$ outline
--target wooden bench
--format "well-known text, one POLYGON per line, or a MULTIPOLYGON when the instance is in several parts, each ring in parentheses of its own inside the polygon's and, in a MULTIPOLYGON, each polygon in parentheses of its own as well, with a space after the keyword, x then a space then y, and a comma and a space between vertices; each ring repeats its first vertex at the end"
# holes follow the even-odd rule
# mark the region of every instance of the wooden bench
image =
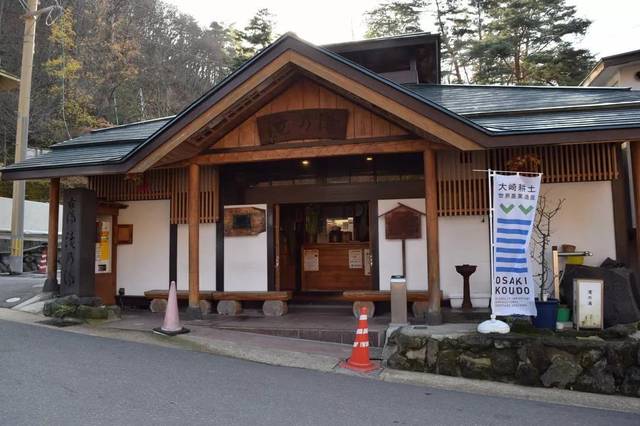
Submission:
POLYGON ((212 299, 218 301, 217 308, 218 314, 225 315, 237 315, 242 312, 242 301, 263 301, 262 309, 265 316, 280 316, 285 315, 288 311, 288 302, 293 296, 292 292, 284 291, 259 292, 251 291, 238 291, 234 292, 213 292, 212 299))
MULTIPOLYGON (((144 292, 145 298, 153 300, 154 299, 168 299, 168 290, 150 290, 144 292)), ((177 290, 177 296, 178 300, 188 300, 188 290, 177 290)), ((200 300, 211 300, 211 295, 215 292, 211 291, 200 291, 200 300)))
MULTIPOLYGON (((374 302, 389 302, 391 294, 390 291, 355 290, 353 291, 344 291, 342 294, 345 300, 353 302, 353 310, 354 316, 359 317, 359 312, 361 307, 367 307, 369 317, 373 317, 375 312, 375 307, 374 302)), ((424 317, 429 299, 429 291, 407 291, 407 300, 412 303, 412 310, 415 317, 420 318, 424 317)))
MULTIPOLYGON (((168 295, 168 290, 150 290, 144 292, 144 297, 151 300, 149 307, 152 312, 163 312, 166 310, 168 295)), ((199 296, 199 300, 208 302, 210 307, 210 302, 213 291, 200 291, 199 296)), ((188 290, 177 290, 177 300, 188 300, 188 290)), ((201 306, 201 310, 205 307, 201 306)))
MULTIPOLYGON (((292 292, 282 291, 264 292, 246 291, 230 292, 200 291, 199 296, 199 301, 218 301, 217 308, 218 313, 224 315, 236 315, 242 312, 242 301, 262 301, 263 305, 262 309, 265 316, 281 316, 287 313, 288 310, 287 303, 293 296, 292 292)), ((144 293, 145 298, 151 299, 150 308, 152 312, 163 312, 166 307, 166 300, 168 297, 168 290, 149 290, 144 293)), ((188 300, 188 290, 177 290, 177 296, 179 300, 188 300)))

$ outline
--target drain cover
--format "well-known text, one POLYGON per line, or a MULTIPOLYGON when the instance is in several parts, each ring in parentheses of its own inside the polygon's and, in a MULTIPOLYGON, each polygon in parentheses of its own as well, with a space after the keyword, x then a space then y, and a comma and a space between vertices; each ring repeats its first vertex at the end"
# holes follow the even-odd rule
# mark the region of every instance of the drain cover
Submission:
POLYGON ((19 301, 22 299, 19 297, 13 297, 11 298, 7 299, 6 298, 5 303, 14 303, 19 301))

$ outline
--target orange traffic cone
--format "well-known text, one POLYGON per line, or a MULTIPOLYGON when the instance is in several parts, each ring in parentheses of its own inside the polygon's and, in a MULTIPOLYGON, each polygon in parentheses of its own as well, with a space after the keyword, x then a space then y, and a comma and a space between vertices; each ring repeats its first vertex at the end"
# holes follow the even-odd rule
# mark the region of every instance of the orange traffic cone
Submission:
POLYGON ((341 362, 341 367, 360 372, 370 372, 380 368, 380 364, 370 360, 369 355, 368 322, 367 324, 367 307, 362 307, 360 311, 360 315, 351 357, 345 362, 341 362))
POLYGON ((171 281, 169 289, 167 306, 166 308, 164 320, 162 327, 152 329, 155 333, 170 336, 174 336, 180 334, 188 333, 190 330, 181 326, 179 316, 177 298, 177 290, 175 281, 171 281))

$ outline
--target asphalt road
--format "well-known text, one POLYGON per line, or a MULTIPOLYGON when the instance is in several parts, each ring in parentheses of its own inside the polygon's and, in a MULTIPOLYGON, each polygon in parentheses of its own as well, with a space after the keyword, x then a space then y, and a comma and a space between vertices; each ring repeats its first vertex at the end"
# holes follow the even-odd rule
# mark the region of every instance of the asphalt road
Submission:
POLYGON ((43 274, 26 273, 21 275, 0 275, 0 307, 9 308, 21 303, 41 292, 46 276, 43 274), (10 300, 15 298, 19 298, 19 300, 10 300))
POLYGON ((195 352, 100 338, 21 324, 0 321, 0 425, 179 425, 186 424, 259 425, 534 425, 639 425, 640 417, 632 414, 477 395, 376 381, 352 376, 270 366, 195 352))

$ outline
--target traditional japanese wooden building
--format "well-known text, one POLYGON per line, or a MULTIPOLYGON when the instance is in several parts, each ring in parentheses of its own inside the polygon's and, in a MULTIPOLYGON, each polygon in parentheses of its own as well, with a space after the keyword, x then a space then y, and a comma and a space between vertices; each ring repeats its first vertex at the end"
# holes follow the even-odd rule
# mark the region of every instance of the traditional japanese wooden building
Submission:
MULTIPOLYGON (((472 297, 489 299, 489 238, 486 220, 488 202, 486 175, 475 169, 504 169, 510 160, 528 153, 538 158, 544 173, 542 191, 547 197, 567 200, 554 225, 553 243, 569 243, 594 253, 587 261, 596 264, 608 257, 635 264, 640 209, 634 209, 640 188, 640 92, 617 88, 440 85, 439 37, 427 33, 317 47, 287 33, 175 116, 101 129, 52 146, 51 152, 2 169, 3 180, 51 178, 51 205, 58 204, 60 183, 86 187, 79 196, 65 196, 65 209, 99 224, 96 232, 77 233, 88 244, 77 257, 63 259, 62 288, 67 284, 64 270, 83 262, 95 275, 95 292, 110 303, 121 288, 126 296, 142 296, 153 290, 165 290, 172 279, 188 294, 189 307, 195 310, 202 298, 221 299, 310 297, 355 300, 384 300, 390 276, 402 272, 401 240, 388 238, 386 212, 405 205, 406 230, 401 222, 392 226, 406 238, 406 276, 413 299, 428 305, 428 320, 438 322, 442 302, 462 294, 462 282, 454 266, 465 263, 479 265, 472 284, 472 297), (411 226, 411 210, 418 226, 411 226)), ((51 237, 57 236, 56 209, 52 209, 51 237)), ((66 240, 63 232, 63 252, 80 243, 66 240)))

